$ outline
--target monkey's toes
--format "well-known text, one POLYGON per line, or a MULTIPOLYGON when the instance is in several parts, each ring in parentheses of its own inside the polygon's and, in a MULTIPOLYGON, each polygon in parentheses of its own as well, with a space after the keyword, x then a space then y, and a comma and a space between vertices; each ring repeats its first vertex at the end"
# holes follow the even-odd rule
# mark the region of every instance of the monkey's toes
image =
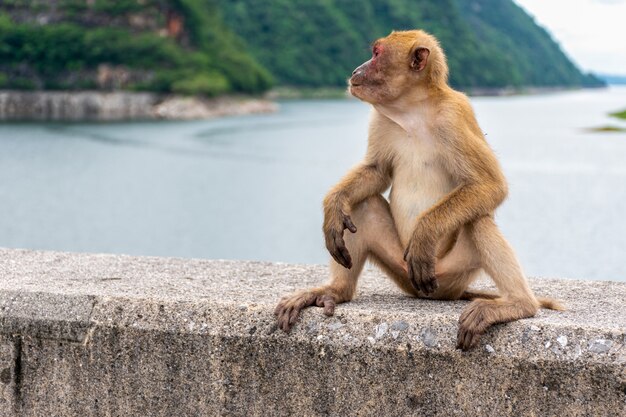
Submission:
POLYGON ((457 335, 457 341, 456 348, 465 351, 467 351, 474 348, 478 343, 482 334, 475 329, 468 328, 460 325, 457 335))
POLYGON ((334 299, 331 295, 325 294, 327 295, 321 295, 316 298, 316 305, 319 307, 323 307, 324 309, 323 311, 326 316, 333 316, 335 311, 336 303, 334 299))
POLYGON ((277 318, 279 328, 288 333, 296 322, 302 309, 315 304, 317 298, 315 294, 307 292, 303 292, 294 295, 290 297, 286 297, 281 300, 273 312, 277 318))
MULTIPOLYGON (((280 303, 275 309, 274 313, 277 317, 278 327, 285 332, 289 332, 291 327, 290 320, 291 315, 294 313, 294 309, 293 308, 282 303, 280 303)), ((298 312, 295 312, 297 316, 298 312)))
POLYGON ((490 324, 486 319, 485 310, 486 306, 484 300, 475 300, 463 311, 459 319, 459 328, 457 338, 457 348, 461 349, 465 351, 471 349, 477 345, 482 334, 486 331, 490 324))

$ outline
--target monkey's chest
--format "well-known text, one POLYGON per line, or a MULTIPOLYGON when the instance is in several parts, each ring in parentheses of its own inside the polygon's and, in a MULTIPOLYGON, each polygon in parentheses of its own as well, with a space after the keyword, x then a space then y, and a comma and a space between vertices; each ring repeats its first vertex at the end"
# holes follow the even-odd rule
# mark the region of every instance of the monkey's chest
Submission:
POLYGON ((451 177, 435 153, 428 148, 422 149, 413 149, 409 152, 397 153, 394 166, 392 184, 390 195, 390 206, 402 243, 407 244, 411 236, 417 217, 438 202, 441 198, 453 190, 455 185, 451 177))

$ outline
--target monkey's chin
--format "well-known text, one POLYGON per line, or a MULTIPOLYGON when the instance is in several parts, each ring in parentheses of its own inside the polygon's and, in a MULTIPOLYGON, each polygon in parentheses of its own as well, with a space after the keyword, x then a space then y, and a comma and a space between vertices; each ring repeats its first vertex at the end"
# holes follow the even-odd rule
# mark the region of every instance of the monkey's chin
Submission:
POLYGON ((350 94, 354 97, 358 99, 363 102, 371 104, 375 104, 367 94, 367 90, 363 90, 362 86, 350 86, 349 89, 350 94))
POLYGON ((350 84, 348 88, 349 93, 356 98, 363 100, 363 98, 359 93, 360 87, 362 86, 354 85, 350 84))

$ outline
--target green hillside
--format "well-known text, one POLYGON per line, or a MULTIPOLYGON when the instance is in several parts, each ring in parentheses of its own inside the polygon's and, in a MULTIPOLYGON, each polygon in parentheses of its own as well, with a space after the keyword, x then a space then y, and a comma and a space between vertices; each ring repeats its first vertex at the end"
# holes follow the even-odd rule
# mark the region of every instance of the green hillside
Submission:
POLYGON ((195 0, 4 0, 0 9, 0 88, 33 89, 124 89, 216 95, 228 92, 241 92, 252 93, 264 91, 271 85, 271 75, 247 53, 245 46, 223 23, 216 5, 209 1, 195 0))
POLYGON ((562 52, 558 46, 542 28, 538 27, 527 14, 510 0, 368 0, 273 0, 269 3, 252 0, 217 0, 228 25, 247 41, 251 52, 282 84, 311 86, 344 85, 352 69, 370 55, 370 42, 395 30, 421 28, 431 32, 439 38, 447 53, 451 71, 451 83, 457 87, 558 86, 602 85, 600 81, 591 76, 583 75, 562 52))
POLYGON ((598 80, 579 71, 544 30, 536 25, 530 17, 510 0, 265 0, 5 0, 0 3, 0 88, 29 89, 65 89, 138 90, 213 95, 233 92, 258 93, 267 90, 273 83, 304 87, 343 86, 352 69, 367 58, 371 41, 396 29, 424 28, 439 37, 449 57, 452 84, 458 87, 553 86, 599 85, 598 80))

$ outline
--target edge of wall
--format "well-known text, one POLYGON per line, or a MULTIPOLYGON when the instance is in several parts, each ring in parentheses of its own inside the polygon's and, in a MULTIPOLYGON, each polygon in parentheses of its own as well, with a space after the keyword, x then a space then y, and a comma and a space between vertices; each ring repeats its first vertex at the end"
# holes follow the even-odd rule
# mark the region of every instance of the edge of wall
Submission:
POLYGON ((308 309, 289 336, 278 330, 271 310, 281 295, 325 281, 327 267, 238 261, 212 261, 0 249, 0 416, 56 415, 288 415, 292 414, 373 415, 626 415, 626 284, 607 281, 533 279, 530 283, 537 294, 558 297, 568 306, 568 312, 541 311, 536 317, 494 327, 484 336, 478 348, 466 354, 454 349, 458 316, 467 303, 418 300, 404 296, 376 271, 366 271, 356 300, 338 307, 335 317, 327 318, 317 309, 308 309))

